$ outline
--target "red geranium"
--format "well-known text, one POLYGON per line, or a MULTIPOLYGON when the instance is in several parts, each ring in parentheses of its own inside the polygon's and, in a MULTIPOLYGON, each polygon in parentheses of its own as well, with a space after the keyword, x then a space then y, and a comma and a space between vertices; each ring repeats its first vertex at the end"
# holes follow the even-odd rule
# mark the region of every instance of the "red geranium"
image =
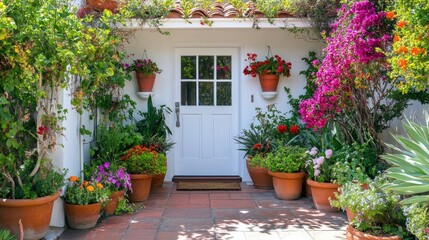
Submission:
POLYGON ((294 135, 297 135, 299 132, 299 127, 295 125, 292 125, 290 128, 290 133, 294 135))
POLYGON ((262 148, 262 144, 261 143, 257 143, 253 145, 253 149, 256 150, 258 150, 262 148))
POLYGON ((249 61, 249 65, 244 68, 243 73, 246 75, 250 75, 254 77, 261 74, 269 74, 282 75, 288 77, 290 76, 291 62, 287 62, 277 55, 273 57, 267 58, 263 61, 256 61, 257 54, 253 53, 247 53, 247 61, 249 61))
POLYGON ((287 126, 285 125, 279 125, 277 129, 278 132, 281 133, 286 133, 287 129, 287 126))

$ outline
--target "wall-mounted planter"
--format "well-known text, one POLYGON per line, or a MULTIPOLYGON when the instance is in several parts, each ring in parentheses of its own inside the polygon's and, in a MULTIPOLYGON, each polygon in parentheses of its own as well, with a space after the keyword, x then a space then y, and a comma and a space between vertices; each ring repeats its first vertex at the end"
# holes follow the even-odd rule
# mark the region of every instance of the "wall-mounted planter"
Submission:
POLYGON ((260 74, 259 77, 259 79, 261 87, 262 90, 261 95, 264 99, 271 99, 276 97, 277 95, 277 88, 279 80, 279 76, 274 74, 260 74))
POLYGON ((139 92, 152 92, 156 76, 155 74, 149 75, 145 75, 144 73, 140 72, 136 72, 136 77, 139 88, 139 92))
POLYGON ((144 100, 148 99, 150 97, 148 96, 152 96, 156 95, 152 92, 136 92, 137 95, 144 100))

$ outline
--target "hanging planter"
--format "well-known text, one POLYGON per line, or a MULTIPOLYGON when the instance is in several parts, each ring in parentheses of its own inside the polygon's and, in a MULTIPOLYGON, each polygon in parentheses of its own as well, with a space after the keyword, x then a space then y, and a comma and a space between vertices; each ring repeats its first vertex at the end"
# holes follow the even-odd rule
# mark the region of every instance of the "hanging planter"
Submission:
POLYGON ((277 92, 277 88, 279 80, 279 76, 274 74, 260 74, 259 77, 260 84, 261 86, 262 92, 277 92))
POLYGON ((146 75, 142 72, 137 71, 136 73, 136 77, 139 88, 139 92, 152 92, 153 87, 155 82, 156 76, 155 74, 150 75, 146 75))
POLYGON ((115 0, 86 0, 88 6, 96 10, 100 11, 109 10, 114 13, 118 10, 119 6, 119 2, 115 0))

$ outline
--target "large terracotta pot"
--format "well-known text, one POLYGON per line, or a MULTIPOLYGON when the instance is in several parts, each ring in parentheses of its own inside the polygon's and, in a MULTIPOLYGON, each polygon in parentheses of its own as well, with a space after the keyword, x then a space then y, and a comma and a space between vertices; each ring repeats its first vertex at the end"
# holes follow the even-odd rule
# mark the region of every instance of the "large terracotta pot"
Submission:
POLYGON ((259 79, 262 91, 265 92, 276 92, 279 80, 279 76, 278 76, 274 74, 261 74, 260 76, 259 74, 259 79))
POLYGON ((51 218, 54 201, 59 197, 59 193, 54 194, 54 195, 32 199, 0 199, 0 229, 8 229, 19 239, 20 234, 19 225, 19 219, 22 222, 24 234, 24 239, 42 239, 48 230, 51 218))
POLYGON ((141 202, 147 200, 150 191, 152 176, 148 174, 130 174, 131 182, 133 191, 129 194, 129 200, 132 202, 141 202))
POLYGON ((345 208, 348 221, 350 224, 354 219, 356 214, 351 210, 347 207, 345 208))
POLYGON ((136 72, 136 76, 140 92, 152 92, 156 76, 155 74, 151 75, 145 75, 141 72, 136 72))
POLYGON ((303 180, 305 176, 304 172, 293 173, 289 173, 275 172, 268 171, 268 174, 272 176, 273 180, 274 189, 276 194, 278 198, 286 200, 292 200, 297 199, 301 197, 303 180))
POLYGON ((119 191, 117 191, 112 193, 109 200, 106 204, 103 209, 106 215, 113 215, 117 207, 119 199, 124 199, 125 195, 125 191, 123 190, 119 191))
POLYGON ((332 212, 339 211, 339 209, 334 207, 331 207, 330 204, 329 199, 335 199, 335 197, 334 193, 337 192, 340 185, 331 183, 323 183, 314 181, 310 179, 307 179, 307 184, 311 185, 311 190, 313 202, 316 208, 317 209, 323 211, 332 212))
POLYGON ((249 160, 246 160, 246 163, 249 174, 252 180, 253 184, 255 188, 266 189, 273 189, 273 181, 272 176, 268 174, 268 170, 265 168, 258 167, 252 166, 249 165, 249 160))
POLYGON ((165 173, 161 174, 154 175, 152 176, 151 185, 151 189, 154 188, 158 188, 162 187, 163 183, 164 183, 165 173))
POLYGON ((86 229, 93 228, 97 223, 98 219, 100 215, 101 207, 102 207, 101 203, 97 203, 85 205, 78 205, 65 203, 64 206, 65 213, 67 221, 69 227, 73 229, 86 229))
POLYGON ((350 225, 348 225, 347 228, 346 235, 346 239, 349 240, 402 240, 402 238, 398 236, 382 237, 375 236, 368 234, 362 232, 355 229, 350 225))
POLYGON ((89 6, 92 8, 100 11, 109 10, 115 13, 118 10, 119 6, 119 2, 115 0, 86 0, 88 6, 89 6))

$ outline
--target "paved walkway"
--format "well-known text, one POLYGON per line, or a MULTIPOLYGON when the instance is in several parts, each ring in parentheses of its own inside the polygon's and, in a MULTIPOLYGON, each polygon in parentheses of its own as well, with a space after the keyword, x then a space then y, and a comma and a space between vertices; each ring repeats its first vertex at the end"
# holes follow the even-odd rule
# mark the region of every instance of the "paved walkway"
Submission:
POLYGON ((345 239, 345 232, 347 221, 344 213, 325 213, 314 209, 311 199, 305 198, 294 201, 287 201, 277 199, 273 190, 262 190, 253 188, 245 183, 241 183, 242 191, 176 191, 174 183, 166 182, 163 187, 152 191, 148 199, 144 204, 145 208, 141 209, 135 214, 130 215, 112 216, 101 221, 95 228, 88 230, 66 230, 58 239, 67 240, 85 239, 100 240, 154 240, 174 240, 195 239, 200 240, 207 239, 260 240, 282 239, 299 240, 332 240, 345 239))

